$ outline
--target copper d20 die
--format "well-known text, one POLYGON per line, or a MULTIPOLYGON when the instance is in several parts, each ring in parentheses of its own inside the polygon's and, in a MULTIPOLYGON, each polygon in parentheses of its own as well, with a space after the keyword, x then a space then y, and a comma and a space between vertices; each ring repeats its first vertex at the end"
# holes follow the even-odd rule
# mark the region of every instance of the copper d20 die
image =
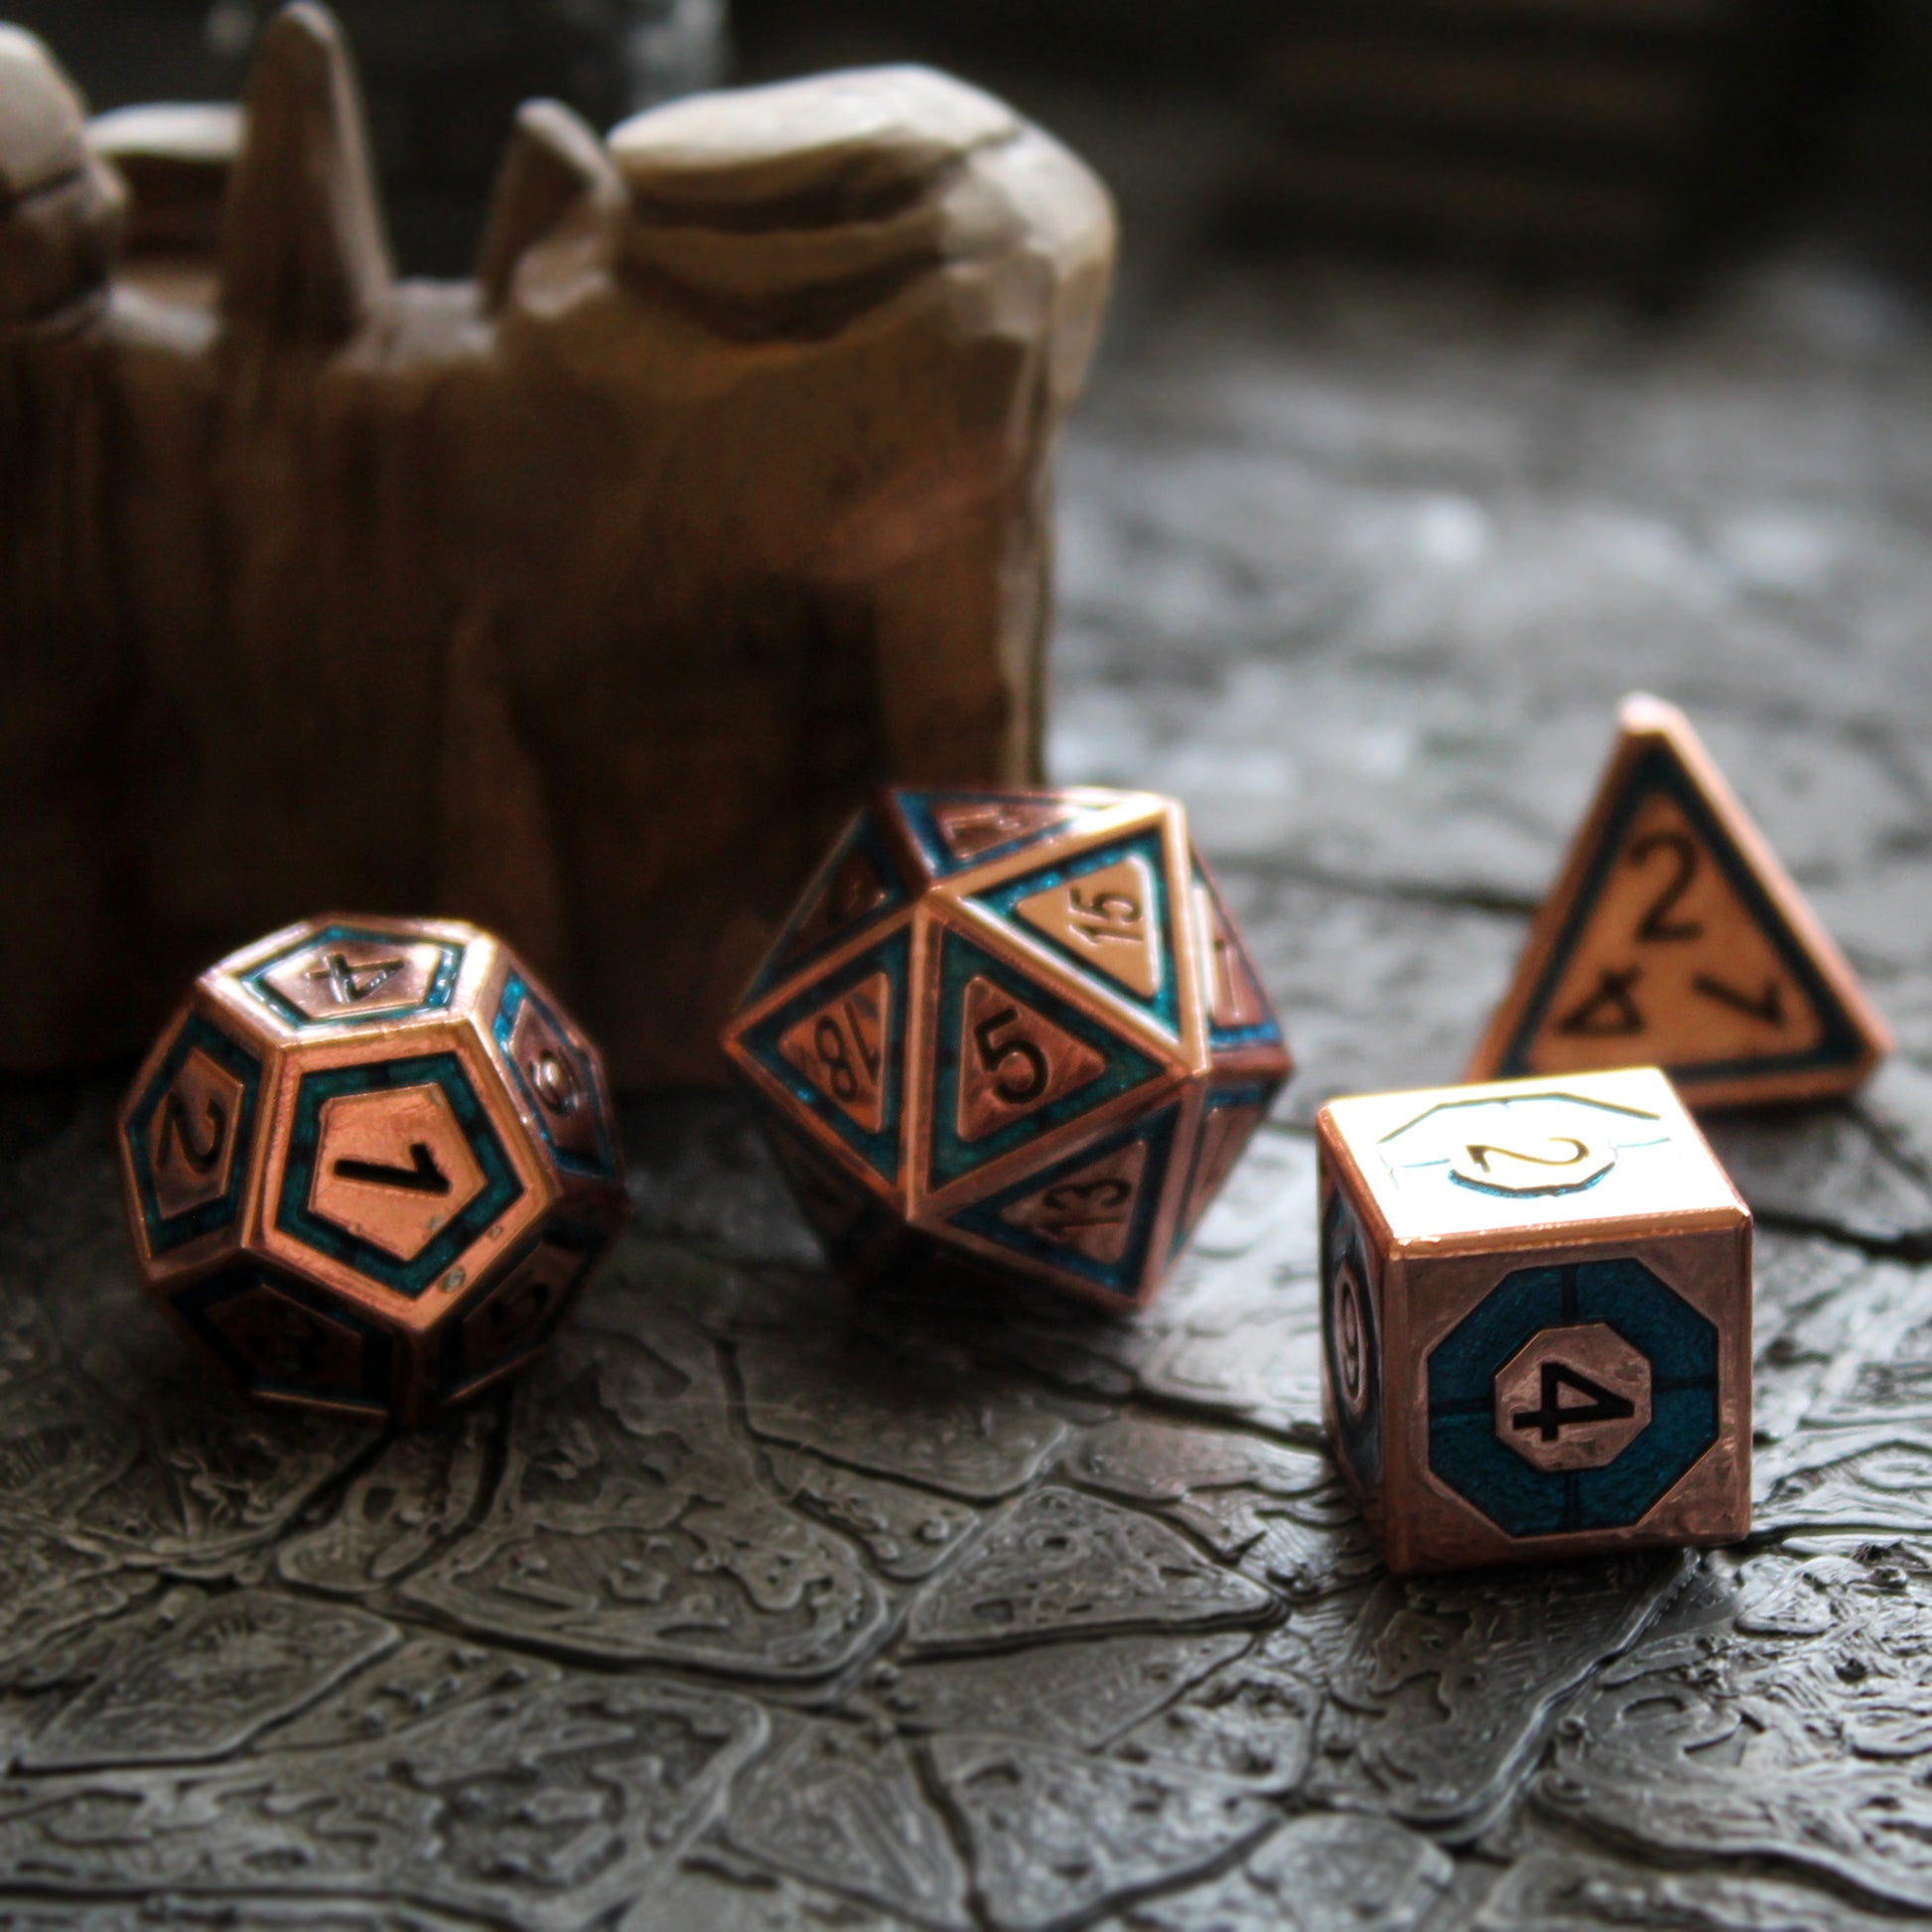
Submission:
POLYGON ((1224 901, 1189 847, 1180 807, 1154 795, 1087 790, 886 793, 843 834, 725 1031, 726 1049, 769 1111, 783 1163, 841 1265, 865 1273, 914 1251, 1041 1281, 1120 1309, 1145 1302, 1218 1188, 1291 1069, 1282 1032, 1224 901))
POLYGON ((1513 1561, 1637 1545, 1732 1542, 1749 1530, 1751 1218, 1666 1078, 1654 1068, 1334 1100, 1318 1114, 1326 1406, 1338 1461, 1399 1571, 1513 1561))

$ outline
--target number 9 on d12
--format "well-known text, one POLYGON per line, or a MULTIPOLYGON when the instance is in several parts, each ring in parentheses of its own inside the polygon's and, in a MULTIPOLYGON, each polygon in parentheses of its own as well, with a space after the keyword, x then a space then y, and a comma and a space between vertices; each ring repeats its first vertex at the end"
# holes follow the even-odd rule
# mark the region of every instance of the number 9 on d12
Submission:
POLYGON ((1749 1530, 1751 1217, 1663 1073, 1642 1068, 1335 1100, 1318 1115, 1325 1402, 1337 1458, 1398 1571, 1449 1568, 1645 1545, 1731 1542, 1749 1530))

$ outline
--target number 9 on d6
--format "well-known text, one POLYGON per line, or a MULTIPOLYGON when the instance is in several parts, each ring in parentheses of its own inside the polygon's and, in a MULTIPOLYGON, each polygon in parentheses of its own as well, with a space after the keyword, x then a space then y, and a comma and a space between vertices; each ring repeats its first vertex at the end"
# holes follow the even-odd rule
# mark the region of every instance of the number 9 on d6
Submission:
POLYGON ((1291 1069, 1282 1031, 1215 886, 1190 848, 1181 807, 1157 795, 1088 790, 884 793, 846 829, 808 888, 724 1034, 725 1048, 760 1099, 777 1157, 837 1265, 863 1277, 914 1258, 941 1259, 1040 1281, 1119 1310, 1144 1304, 1221 1184, 1291 1069))
POLYGON ((1325 1408, 1336 1456, 1398 1573, 1644 1546, 1734 1542, 1749 1531, 1752 1218, 1662 1072, 1638 1069, 1334 1100, 1317 1115, 1325 1408))

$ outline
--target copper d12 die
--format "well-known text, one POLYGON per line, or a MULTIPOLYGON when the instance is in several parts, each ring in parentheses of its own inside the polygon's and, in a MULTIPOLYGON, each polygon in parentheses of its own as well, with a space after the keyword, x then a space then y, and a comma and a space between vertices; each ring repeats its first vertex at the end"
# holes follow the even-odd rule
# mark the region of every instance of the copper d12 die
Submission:
POLYGON ((847 829, 811 883, 724 1035, 726 1049, 761 1100, 782 1167, 836 1261, 864 1275, 921 1253, 1041 1281, 1118 1309, 1144 1304, 1215 1194, 1291 1069, 1280 1026, 1216 887, 1190 848, 1180 807, 1155 795, 1084 789, 1053 791, 897 791, 884 794, 847 829))
POLYGON ((626 1211, 619 1149, 600 1055, 513 955, 486 931, 452 921, 333 917, 291 927, 235 954, 205 973, 141 1069, 120 1114, 119 1144, 129 1221, 143 1282, 251 1392, 267 1399, 418 1421, 498 1381, 539 1349, 610 1244, 626 1211))
POLYGON ((1749 1530, 1751 1219, 1665 1076, 1652 1068, 1334 1100, 1317 1116, 1326 1407, 1338 1460, 1399 1572, 1645 1545, 1735 1541, 1749 1530))

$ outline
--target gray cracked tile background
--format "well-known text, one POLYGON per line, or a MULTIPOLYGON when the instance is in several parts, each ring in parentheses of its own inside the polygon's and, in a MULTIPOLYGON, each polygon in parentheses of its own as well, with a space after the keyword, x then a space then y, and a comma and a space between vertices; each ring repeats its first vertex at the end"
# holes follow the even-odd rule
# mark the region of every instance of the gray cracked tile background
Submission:
POLYGON ((714 1096, 630 1108, 639 1228, 541 1368, 496 1404, 407 1440, 246 1408, 210 1385, 133 1294, 107 1147, 110 1082, 17 1083, 0 1092, 0 1928, 194 1926, 768 1932, 829 1928, 1566 1932, 1583 1926, 1875 1929, 1932 1912, 1932 335, 1880 288, 1823 257, 1774 260, 1675 318, 1312 267, 1253 268, 1156 236, 1065 461, 1055 775, 1171 788, 1187 800, 1289 1021, 1303 1072, 1155 1310, 1130 1323, 1041 1309, 855 1299, 826 1279, 742 1112, 714 1096), (1641 685, 1684 703, 1899 1028, 1903 1051, 1857 1105, 1719 1122, 1717 1141, 1759 1212, 1757 1533, 1738 1551, 1399 1585, 1383 1578, 1324 1457, 1318 1421, 1309 1120, 1328 1093, 1453 1077, 1594 776, 1618 694, 1641 685))

